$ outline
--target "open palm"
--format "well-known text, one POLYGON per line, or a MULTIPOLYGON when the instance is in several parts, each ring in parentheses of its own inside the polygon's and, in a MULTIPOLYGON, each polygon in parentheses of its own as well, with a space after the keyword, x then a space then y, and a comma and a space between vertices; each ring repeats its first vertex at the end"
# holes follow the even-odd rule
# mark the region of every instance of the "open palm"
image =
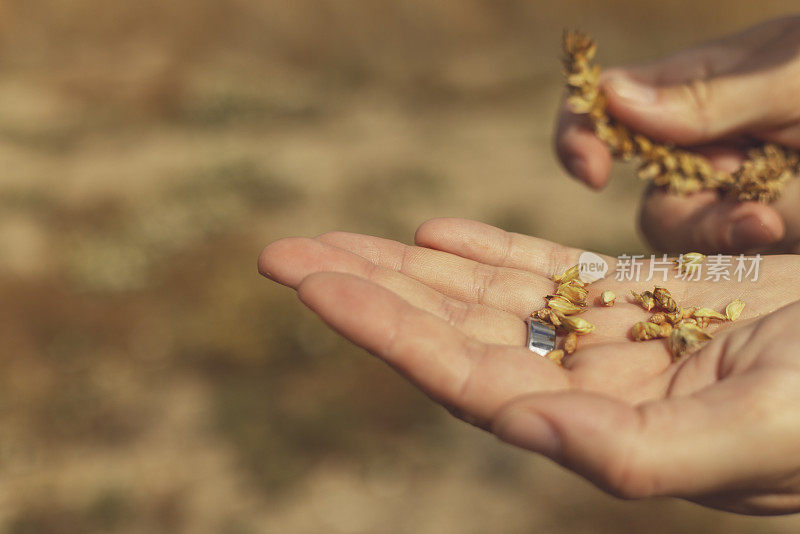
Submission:
MULTIPOLYGON (((606 489, 621 495, 678 494, 730 509, 749 509, 745 499, 720 503, 714 501, 719 490, 712 482, 694 481, 690 487, 665 475, 654 476, 647 469, 647 455, 636 454, 632 436, 641 430, 643 406, 653 417, 662 418, 685 402, 690 413, 697 398, 721 380, 720 369, 735 347, 735 331, 751 329, 758 319, 800 298, 800 289, 790 282, 800 268, 794 257, 766 257, 757 282, 690 282, 671 279, 663 283, 681 305, 721 309, 736 297, 748 303, 741 320, 721 326, 723 332, 696 355, 674 364, 663 340, 635 343, 630 336, 631 325, 650 315, 626 297, 630 290, 652 289, 653 282, 620 282, 610 278, 590 285, 590 302, 608 288, 620 296, 614 308, 591 307, 582 317, 596 325, 595 333, 581 337, 578 351, 567 359, 563 368, 525 349, 527 316, 543 305, 555 287, 550 277, 577 263, 581 251, 467 220, 437 219, 421 225, 415 237, 416 247, 370 236, 333 232, 311 239, 290 237, 268 245, 259 259, 259 270, 274 280, 297 289, 301 299, 337 331, 390 364, 433 398, 464 419, 496 433, 505 440, 543 453, 577 471, 606 489), (570 442, 568 429, 553 430, 553 417, 543 417, 547 402, 564 404, 581 415, 571 421, 590 434, 570 442), (601 430, 610 426, 620 434, 603 449, 601 430), (592 432, 597 432, 596 451, 584 449, 592 432)), ((615 259, 606 258, 613 271, 615 259)))

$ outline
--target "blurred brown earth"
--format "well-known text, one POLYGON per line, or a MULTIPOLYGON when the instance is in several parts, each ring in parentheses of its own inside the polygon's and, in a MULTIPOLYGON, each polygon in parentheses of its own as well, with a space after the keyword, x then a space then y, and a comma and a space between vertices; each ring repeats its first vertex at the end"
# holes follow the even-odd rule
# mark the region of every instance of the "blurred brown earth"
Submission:
POLYGON ((378 362, 329 333, 287 290, 258 277, 254 262, 261 247, 275 238, 344 229, 409 241, 417 224, 433 216, 461 216, 612 254, 645 251, 634 224, 639 186, 621 166, 607 191, 593 194, 566 178, 552 156, 550 134, 560 95, 559 39, 563 27, 579 27, 598 37, 603 64, 642 60, 738 29, 792 8, 786 1, 597 1, 247 0, 95 1, 0 0, 0 296, 0 531, 14 533, 221 533, 708 532, 797 532, 798 518, 741 518, 671 501, 621 503, 539 458, 518 452, 453 419, 378 362))

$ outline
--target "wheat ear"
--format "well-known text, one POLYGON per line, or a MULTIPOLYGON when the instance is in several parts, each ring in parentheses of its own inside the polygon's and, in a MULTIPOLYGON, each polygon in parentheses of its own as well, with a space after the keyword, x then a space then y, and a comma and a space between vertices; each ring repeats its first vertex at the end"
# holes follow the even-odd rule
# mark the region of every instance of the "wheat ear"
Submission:
POLYGON ((737 171, 731 174, 714 169, 706 158, 668 144, 659 143, 631 130, 608 115, 604 96, 599 86, 600 67, 593 64, 597 46, 591 38, 578 31, 566 31, 563 38, 565 78, 568 90, 567 105, 574 113, 587 116, 598 138, 607 144, 615 158, 627 161, 636 156, 640 161, 637 176, 679 194, 688 194, 702 190, 717 190, 739 200, 773 201, 781 195, 784 185, 800 171, 800 155, 796 150, 772 144, 764 144, 749 150, 745 161, 737 171))

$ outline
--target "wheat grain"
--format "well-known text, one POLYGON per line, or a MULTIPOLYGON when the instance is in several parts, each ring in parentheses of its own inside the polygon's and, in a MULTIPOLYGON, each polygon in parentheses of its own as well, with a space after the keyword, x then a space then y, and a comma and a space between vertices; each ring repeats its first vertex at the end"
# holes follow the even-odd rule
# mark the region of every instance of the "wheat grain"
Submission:
POLYGON ((656 286, 652 292, 646 290, 641 294, 631 291, 635 301, 649 311, 655 307, 661 310, 653 314, 647 322, 637 322, 632 326, 631 335, 634 341, 644 341, 660 338, 668 338, 668 347, 676 361, 688 351, 711 337, 705 330, 712 321, 736 320, 744 307, 744 302, 738 299, 733 301, 727 306, 725 315, 709 308, 683 307, 678 306, 668 289, 656 286))
POLYGON ((601 293, 600 297, 600 301, 602 305, 606 307, 610 307, 615 304, 616 296, 612 291, 606 290, 601 293))
POLYGON ((738 319, 745 306, 745 304, 741 299, 737 299, 728 304, 724 313, 729 321, 734 321, 738 319))

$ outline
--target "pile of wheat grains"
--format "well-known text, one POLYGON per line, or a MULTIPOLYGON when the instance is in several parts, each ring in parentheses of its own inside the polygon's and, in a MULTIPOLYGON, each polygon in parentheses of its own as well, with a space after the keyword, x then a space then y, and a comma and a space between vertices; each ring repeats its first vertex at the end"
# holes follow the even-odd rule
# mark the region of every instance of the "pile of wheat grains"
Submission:
MULTIPOLYGON (((657 339, 666 339, 668 348, 676 361, 703 342, 713 338, 707 329, 713 322, 732 321, 738 319, 746 304, 742 300, 736 299, 729 303, 723 313, 704 307, 680 307, 667 288, 657 286, 651 291, 631 292, 632 300, 648 312, 654 312, 648 320, 635 323, 632 327, 631 334, 632 341, 645 341, 657 339)), ((547 357, 561 366, 566 355, 574 354, 578 346, 578 336, 595 332, 595 325, 578 316, 589 309, 589 284, 580 279, 579 265, 575 265, 560 275, 553 276, 553 281, 557 284, 554 294, 545 297, 546 306, 532 313, 530 320, 552 325, 563 336, 562 347, 548 353, 547 357)), ((679 272, 686 273, 698 268, 705 257, 698 253, 688 253, 675 263, 679 272)), ((617 297, 611 290, 604 290, 597 300, 600 307, 608 308, 613 307, 617 297)))

